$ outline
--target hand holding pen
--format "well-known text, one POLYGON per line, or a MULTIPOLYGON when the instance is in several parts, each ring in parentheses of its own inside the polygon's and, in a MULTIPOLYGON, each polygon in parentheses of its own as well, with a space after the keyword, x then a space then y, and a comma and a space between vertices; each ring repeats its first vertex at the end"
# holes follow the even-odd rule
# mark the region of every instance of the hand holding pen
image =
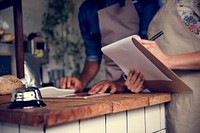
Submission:
MULTIPOLYGON (((163 52, 159 47, 158 45, 154 40, 158 38, 159 37, 164 34, 161 30, 160 32, 155 35, 151 38, 149 39, 151 40, 145 40, 141 39, 140 41, 141 45, 142 45, 152 54, 165 65, 169 68, 170 68, 169 64, 170 65, 168 61, 169 57, 169 56, 164 53, 163 52)), ((160 43, 162 43, 161 41, 160 43)))

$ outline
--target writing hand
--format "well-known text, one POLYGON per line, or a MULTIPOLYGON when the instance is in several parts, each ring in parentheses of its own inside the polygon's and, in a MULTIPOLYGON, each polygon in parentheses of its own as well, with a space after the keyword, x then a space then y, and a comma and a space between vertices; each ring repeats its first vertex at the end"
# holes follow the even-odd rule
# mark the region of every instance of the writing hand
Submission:
POLYGON ((163 53, 155 41, 143 40, 144 39, 140 40, 140 43, 150 52, 164 64, 169 68, 170 68, 170 65, 168 59, 169 61, 169 56, 163 53))

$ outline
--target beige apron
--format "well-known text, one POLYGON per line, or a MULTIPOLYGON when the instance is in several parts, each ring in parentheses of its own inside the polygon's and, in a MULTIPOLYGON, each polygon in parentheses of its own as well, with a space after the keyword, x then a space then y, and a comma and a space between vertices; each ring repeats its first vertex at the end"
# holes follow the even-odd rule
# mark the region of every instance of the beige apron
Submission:
MULTIPOLYGON (((100 27, 101 35, 102 41, 101 39, 102 47, 107 45, 113 42, 121 39, 131 35, 138 34, 139 30, 139 17, 135 8, 132 2, 132 0, 126 0, 126 4, 124 7, 120 7, 120 5, 119 4, 115 4, 113 5, 98 11, 99 27, 100 27)), ((110 59, 108 57, 104 56, 105 58, 106 78, 109 80, 114 81, 118 79, 119 79, 122 74, 122 72, 120 68, 110 59)))
MULTIPOLYGON (((195 52, 200 50, 200 39, 195 36, 184 24, 177 11, 177 0, 166 0, 163 6, 156 15, 153 19, 149 26, 148 32, 148 36, 150 37, 162 30, 165 34, 156 40, 156 41, 161 49, 167 54, 170 55, 185 53, 195 52)), ((166 107, 167 133, 200 133, 200 71, 175 71, 176 74, 181 77, 182 80, 193 90, 193 94, 185 94, 179 93, 173 94, 172 100, 166 107)))

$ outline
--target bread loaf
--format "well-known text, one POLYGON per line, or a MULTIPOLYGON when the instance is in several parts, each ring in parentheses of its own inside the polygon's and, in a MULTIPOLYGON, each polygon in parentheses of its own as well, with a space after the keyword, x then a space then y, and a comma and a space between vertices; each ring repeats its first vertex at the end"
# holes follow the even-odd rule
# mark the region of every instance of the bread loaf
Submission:
POLYGON ((4 43, 8 43, 14 41, 15 37, 15 35, 10 33, 5 33, 1 36, 0 41, 0 42, 4 43))
POLYGON ((4 75, 6 76, 1 76, 0 79, 0 95, 9 94, 10 94, 15 90, 18 88, 19 88, 23 87, 23 83, 15 76, 11 75, 4 75))
POLYGON ((4 29, 0 27, 0 36, 4 35, 5 31, 4 29))

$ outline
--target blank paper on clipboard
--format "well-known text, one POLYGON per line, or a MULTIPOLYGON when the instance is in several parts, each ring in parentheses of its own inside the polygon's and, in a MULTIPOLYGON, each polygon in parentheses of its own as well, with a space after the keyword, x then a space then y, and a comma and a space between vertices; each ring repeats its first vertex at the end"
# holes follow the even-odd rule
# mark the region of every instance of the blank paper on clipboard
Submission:
POLYGON ((171 79, 170 79, 161 72, 145 55, 133 44, 132 39, 133 37, 137 39, 140 39, 140 37, 136 35, 133 35, 108 45, 102 48, 102 52, 114 61, 122 70, 127 76, 131 68, 133 68, 137 70, 138 71, 142 72, 145 78, 145 80, 160 80, 171 81, 171 79))
POLYGON ((115 42, 106 46, 101 49, 103 53, 114 61, 122 70, 127 76, 131 68, 133 68, 141 72, 144 76, 146 85, 151 91, 170 92, 191 92, 192 90, 183 82, 179 78, 179 77, 164 65, 147 50, 145 48, 141 48, 143 47, 137 40, 141 39, 140 38, 139 36, 135 35, 133 35, 115 42))

